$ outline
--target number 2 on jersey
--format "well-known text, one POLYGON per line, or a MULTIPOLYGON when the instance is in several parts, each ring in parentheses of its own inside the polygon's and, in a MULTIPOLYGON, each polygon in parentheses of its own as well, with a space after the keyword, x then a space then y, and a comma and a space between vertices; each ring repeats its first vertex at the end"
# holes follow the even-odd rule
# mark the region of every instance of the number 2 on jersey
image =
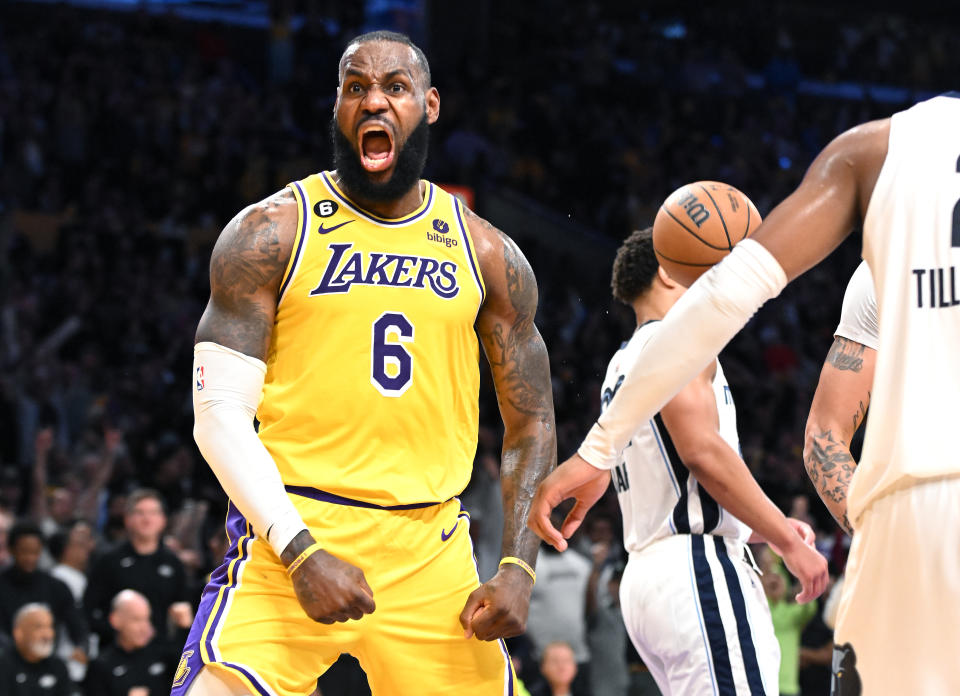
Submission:
MULTIPOLYGON (((960 247, 960 200, 958 200, 954 207, 952 219, 952 247, 960 247)), ((960 174, 960 157, 958 157, 956 171, 960 174)))
POLYGON ((414 327, 404 314, 399 312, 385 312, 372 324, 371 384, 383 395, 389 397, 400 397, 412 384, 413 357, 402 344, 414 340, 414 327))

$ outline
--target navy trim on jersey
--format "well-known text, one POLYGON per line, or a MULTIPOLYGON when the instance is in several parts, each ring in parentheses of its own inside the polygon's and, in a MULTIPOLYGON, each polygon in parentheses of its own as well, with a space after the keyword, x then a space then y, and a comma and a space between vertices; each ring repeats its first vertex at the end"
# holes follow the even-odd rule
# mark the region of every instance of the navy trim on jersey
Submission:
POLYGON ((719 504, 713 498, 706 489, 703 488, 698 481, 697 486, 701 506, 703 521, 703 533, 709 533, 718 528, 721 516, 719 504))
POLYGON ((751 696, 764 696, 765 692, 752 635, 747 615, 746 606, 744 598, 737 573, 729 556, 724 539, 718 536, 713 536, 717 556, 724 573, 736 621, 738 637, 751 696))
POLYGON ((723 623, 711 570, 706 557, 704 535, 691 535, 691 546, 697 590, 715 672, 719 696, 736 696, 736 690, 723 623))
POLYGON ((321 176, 332 194, 354 212, 370 221, 381 225, 394 226, 407 224, 414 221, 428 213, 432 206, 434 195, 434 186, 430 181, 425 182, 426 186, 426 202, 420 210, 402 218, 394 219, 382 218, 362 208, 350 199, 336 187, 325 170, 321 176))
POLYGON ((948 91, 939 96, 941 96, 960 99, 960 91, 948 91))
POLYGON ((667 429, 663 422, 661 415, 657 413, 654 417, 654 421, 664 447, 667 459, 671 466, 679 488, 679 498, 674 508, 672 515, 673 524, 677 533, 691 533, 688 510, 688 487, 689 471, 682 462, 677 452, 667 429))

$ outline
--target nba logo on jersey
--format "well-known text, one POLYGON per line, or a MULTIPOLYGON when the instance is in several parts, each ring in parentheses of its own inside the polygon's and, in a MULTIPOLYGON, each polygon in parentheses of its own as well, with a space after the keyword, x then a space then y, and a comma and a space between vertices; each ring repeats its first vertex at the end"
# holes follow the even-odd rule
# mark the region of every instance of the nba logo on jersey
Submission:
POLYGON ((198 366, 196 369, 196 391, 202 391, 205 385, 204 380, 204 370, 203 366, 198 366))

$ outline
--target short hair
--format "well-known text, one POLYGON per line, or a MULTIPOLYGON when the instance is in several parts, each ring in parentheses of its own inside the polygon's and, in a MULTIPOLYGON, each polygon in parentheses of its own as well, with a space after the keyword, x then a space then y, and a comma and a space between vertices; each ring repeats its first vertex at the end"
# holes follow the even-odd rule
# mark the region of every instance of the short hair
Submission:
POLYGON ((42 544, 45 544, 45 538, 40 526, 30 520, 23 520, 15 523, 11 528, 8 534, 8 544, 9 548, 13 549, 21 538, 33 536, 38 538, 42 544))
POLYGON ((656 276, 659 264, 653 249, 652 228, 648 227, 631 233, 618 248, 613 266, 611 285, 614 298, 629 305, 650 289, 656 276))
POLYGON ((14 614, 11 626, 15 629, 26 615, 35 611, 41 610, 45 611, 52 616, 52 612, 48 604, 37 602, 32 602, 21 606, 14 614))
POLYGON ((70 529, 58 529, 50 538, 47 544, 51 556, 58 562, 62 560, 63 554, 67 547, 70 529))
POLYGON ((418 66, 421 70, 425 79, 424 89, 429 88, 432 83, 431 70, 427 59, 424 53, 407 35, 397 32, 385 30, 376 30, 359 35, 351 40, 344 49, 339 64, 342 68, 343 58, 352 46, 375 41, 398 43, 408 46, 413 50, 418 66))
POLYGON ((135 506, 144 500, 149 499, 155 499, 160 505, 162 510, 166 515, 166 506, 164 498, 157 490, 149 488, 141 488, 133 491, 127 496, 125 503, 125 514, 128 515, 132 513, 135 506))
POLYGON ((110 611, 112 612, 117 611, 120 606, 126 601, 132 599, 142 599, 149 607, 149 600, 141 593, 135 590, 127 588, 118 592, 112 599, 110 603, 110 611))

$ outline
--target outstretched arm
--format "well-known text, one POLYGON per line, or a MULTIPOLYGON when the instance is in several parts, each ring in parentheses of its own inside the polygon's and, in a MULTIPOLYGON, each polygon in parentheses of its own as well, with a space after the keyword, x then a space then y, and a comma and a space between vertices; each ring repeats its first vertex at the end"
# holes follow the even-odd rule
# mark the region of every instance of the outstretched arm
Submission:
MULTIPOLYGON (((539 540, 525 525, 536 486, 556 463, 556 442, 552 392, 547 351, 534 322, 538 299, 536 280, 528 263, 514 242, 471 212, 468 217, 472 237, 475 241, 487 295, 477 319, 476 327, 491 369, 504 426, 501 472, 504 518, 502 557, 515 557, 535 567, 539 540)), ((467 635, 474 633, 481 639, 490 640, 520 634, 525 628, 532 578, 517 564, 503 564, 496 576, 472 594, 461 616, 467 635)))
POLYGON ((312 551, 290 574, 300 605, 311 618, 325 624, 359 618, 375 609, 372 594, 361 570, 320 549, 287 495, 275 463, 252 427, 263 384, 266 358, 273 330, 279 286, 291 252, 297 226, 297 202, 287 189, 242 212, 227 225, 217 242, 211 260, 211 296, 196 333, 194 389, 195 437, 199 448, 234 505, 249 520, 257 534, 266 539, 288 569, 304 551, 312 551))
POLYGON ((849 535, 854 532, 847 515, 847 492, 856 464, 849 450, 853 435, 863 422, 870 400, 877 350, 837 335, 823 366, 806 425, 803 458, 805 468, 820 497, 837 522, 849 535))
POLYGON ((714 369, 712 365, 680 391, 659 413, 682 462, 717 503, 751 528, 765 541, 776 548, 793 574, 800 580, 803 589, 796 599, 800 602, 810 601, 823 593, 828 579, 826 560, 805 542, 783 514, 761 489, 742 459, 723 438, 719 431, 719 419, 712 383, 714 369))

